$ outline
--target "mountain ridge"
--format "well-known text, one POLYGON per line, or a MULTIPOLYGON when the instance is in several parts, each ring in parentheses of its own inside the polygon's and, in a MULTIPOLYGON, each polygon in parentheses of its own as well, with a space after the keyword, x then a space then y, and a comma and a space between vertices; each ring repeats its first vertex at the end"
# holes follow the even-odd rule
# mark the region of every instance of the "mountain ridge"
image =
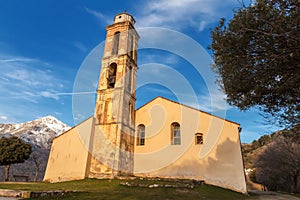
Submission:
MULTIPOLYGON (((14 124, 11 123, 7 124, 0 124, 0 138, 3 137, 17 136, 26 142, 32 145, 32 152, 28 160, 27 159, 24 163, 12 164, 10 168, 10 181, 14 180, 13 175, 24 175, 29 177, 29 181, 42 181, 43 179, 49 156, 52 140, 65 132, 71 128, 71 127, 62 122, 53 116, 49 115, 49 116, 42 117, 37 119, 22 123, 14 124)), ((4 167, 0 165, 0 179, 4 180, 4 167)), ((18 181, 25 181, 23 180, 15 180, 18 181)))
POLYGON ((22 139, 26 142, 31 144, 34 146, 36 146, 47 149, 50 149, 53 138, 54 138, 60 135, 70 129, 71 127, 62 122, 56 118, 50 115, 44 117, 33 120, 27 122, 16 124, 0 124, 0 137, 7 136, 7 137, 12 136, 16 136, 22 139))

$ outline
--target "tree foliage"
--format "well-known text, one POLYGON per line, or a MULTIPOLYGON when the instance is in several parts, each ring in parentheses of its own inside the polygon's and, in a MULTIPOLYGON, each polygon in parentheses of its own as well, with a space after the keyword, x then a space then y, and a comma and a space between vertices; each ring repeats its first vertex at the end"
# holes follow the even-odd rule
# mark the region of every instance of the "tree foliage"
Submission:
POLYGON ((31 153, 32 149, 31 145, 26 143, 19 138, 14 136, 13 136, 9 138, 3 137, 0 140, 0 165, 4 165, 6 170, 5 177, 5 181, 8 181, 9 173, 9 168, 11 164, 19 163, 23 163, 24 161, 28 159, 31 153))
POLYGON ((278 137, 271 143, 267 145, 265 150, 258 156, 253 165, 256 167, 256 181, 266 186, 270 190, 278 191, 279 190, 289 192, 299 192, 300 172, 300 144, 292 139, 293 138, 278 137))
POLYGON ((300 21, 300 0, 257 0, 255 3, 235 11, 233 18, 226 24, 225 19, 221 19, 220 23, 215 29, 211 31, 212 43, 210 47, 213 51, 214 61, 215 63, 213 67, 219 75, 219 82, 222 88, 227 95, 227 100, 230 105, 236 106, 242 110, 246 110, 253 106, 257 106, 266 113, 270 114, 282 123, 285 122, 285 125, 294 125, 300 123, 300 21))

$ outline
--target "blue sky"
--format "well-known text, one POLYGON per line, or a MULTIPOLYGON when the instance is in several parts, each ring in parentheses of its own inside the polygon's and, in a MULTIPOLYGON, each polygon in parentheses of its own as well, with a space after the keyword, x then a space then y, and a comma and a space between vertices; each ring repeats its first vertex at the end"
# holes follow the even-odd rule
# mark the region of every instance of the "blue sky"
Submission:
MULTIPOLYGON (((125 10, 134 16, 137 22, 135 27, 142 32, 145 27, 165 28, 176 31, 196 41, 211 56, 211 51, 207 49, 211 41, 209 34, 210 30, 216 25, 221 17, 232 18, 233 10, 241 6, 237 0, 225 0, 221 2, 217 0, 159 0, 137 1, 129 0, 125 1, 67 0, 54 1, 50 0, 0 0, 0 119, 0 123, 20 123, 48 115, 52 115, 72 126, 74 121, 84 119, 85 115, 73 117, 72 97, 73 87, 83 62, 93 49, 105 40, 105 26, 112 23, 115 15, 125 10)), ((232 107, 218 107, 220 99, 223 99, 224 95, 214 96, 214 107, 210 104, 204 79, 191 65, 184 57, 159 49, 144 48, 139 51, 138 63, 141 72, 138 73, 138 81, 143 79, 143 73, 157 77, 163 74, 162 80, 171 79, 165 76, 169 74, 170 68, 189 82, 193 91, 196 95, 199 105, 189 101, 189 93, 183 91, 182 103, 210 112, 214 109, 215 113, 226 112, 225 118, 240 123, 243 130, 241 134, 242 142, 249 142, 265 134, 270 133, 277 129, 269 125, 264 125, 264 120, 255 109, 245 112, 241 112, 232 107)), ((162 96, 179 101, 177 94, 171 89, 154 81, 153 83, 143 84, 137 89, 137 108, 156 96, 162 96)), ((184 90, 177 82, 173 81, 177 91, 184 90)), ((92 73, 99 74, 101 53, 99 53, 99 69, 92 73)), ((173 44, 177 41, 169 41, 173 44)))

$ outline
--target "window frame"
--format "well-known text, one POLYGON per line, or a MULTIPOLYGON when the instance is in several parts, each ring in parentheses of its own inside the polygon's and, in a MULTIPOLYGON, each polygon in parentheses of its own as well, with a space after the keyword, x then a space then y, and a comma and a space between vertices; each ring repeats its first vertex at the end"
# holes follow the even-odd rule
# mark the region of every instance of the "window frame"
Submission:
POLYGON ((195 136, 195 145, 201 145, 205 142, 204 141, 203 135, 205 134, 201 133, 196 133, 195 136), (197 139, 200 138, 202 139, 197 139))
POLYGON ((137 146, 145 146, 145 125, 143 124, 139 124, 137 127, 137 146))
POLYGON ((107 89, 110 89, 115 88, 116 80, 117 71, 118 65, 114 62, 110 64, 107 68, 106 76, 107 82, 107 89))
POLYGON ((177 122, 173 122, 171 125, 171 145, 181 145, 181 133, 180 124, 177 122))
POLYGON ((114 33, 113 39, 112 54, 113 55, 118 55, 119 51, 120 36, 120 32, 118 31, 114 33))

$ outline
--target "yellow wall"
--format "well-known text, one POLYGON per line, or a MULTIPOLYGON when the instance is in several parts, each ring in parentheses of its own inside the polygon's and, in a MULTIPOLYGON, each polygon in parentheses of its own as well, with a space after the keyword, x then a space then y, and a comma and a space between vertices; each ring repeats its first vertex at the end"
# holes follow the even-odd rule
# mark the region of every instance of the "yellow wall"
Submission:
POLYGON ((90 135, 92 133, 93 121, 93 117, 91 117, 53 140, 53 143, 51 149, 47 166, 44 178, 44 181, 56 182, 61 181, 73 180, 78 179, 82 179, 86 177, 86 170, 88 166, 89 153, 90 135))
POLYGON ((160 97, 152 101, 136 111, 136 126, 143 123, 145 126, 146 138, 144 146, 138 146, 135 140, 134 173, 137 175, 155 177, 189 178, 203 180, 207 183, 246 193, 246 185, 238 130, 239 124, 224 120, 201 111, 187 107, 160 97), (174 122, 179 122, 181 131, 181 145, 171 145, 171 131, 170 125, 174 122), (204 143, 201 145, 195 145, 195 133, 203 133, 204 143))
MULTIPOLYGON (((187 107, 163 98, 158 97, 136 111, 136 127, 140 124, 145 124, 146 138, 144 146, 138 146, 135 138, 134 155, 134 174, 140 176, 173 178, 192 179, 203 180, 207 183, 234 190, 239 192, 246 193, 246 184, 242 159, 240 142, 238 130, 239 124, 221 119, 201 111, 187 107), (181 131, 181 145, 171 145, 171 124, 174 122, 179 122, 181 131), (202 133, 204 138, 204 143, 199 145, 195 144, 195 133, 202 133)), ((91 177, 91 174, 106 173, 106 171, 100 170, 93 171, 91 167, 93 159, 89 152, 93 152, 93 157, 97 155, 94 148, 100 148, 98 152, 110 152, 106 146, 100 145, 101 140, 92 135, 97 132, 97 126, 93 123, 93 118, 90 118, 53 140, 52 146, 46 171, 44 180, 53 182, 80 179, 87 177, 91 177), (95 141, 90 141, 91 137, 95 141)), ((106 161, 110 157, 105 157, 106 161)))

